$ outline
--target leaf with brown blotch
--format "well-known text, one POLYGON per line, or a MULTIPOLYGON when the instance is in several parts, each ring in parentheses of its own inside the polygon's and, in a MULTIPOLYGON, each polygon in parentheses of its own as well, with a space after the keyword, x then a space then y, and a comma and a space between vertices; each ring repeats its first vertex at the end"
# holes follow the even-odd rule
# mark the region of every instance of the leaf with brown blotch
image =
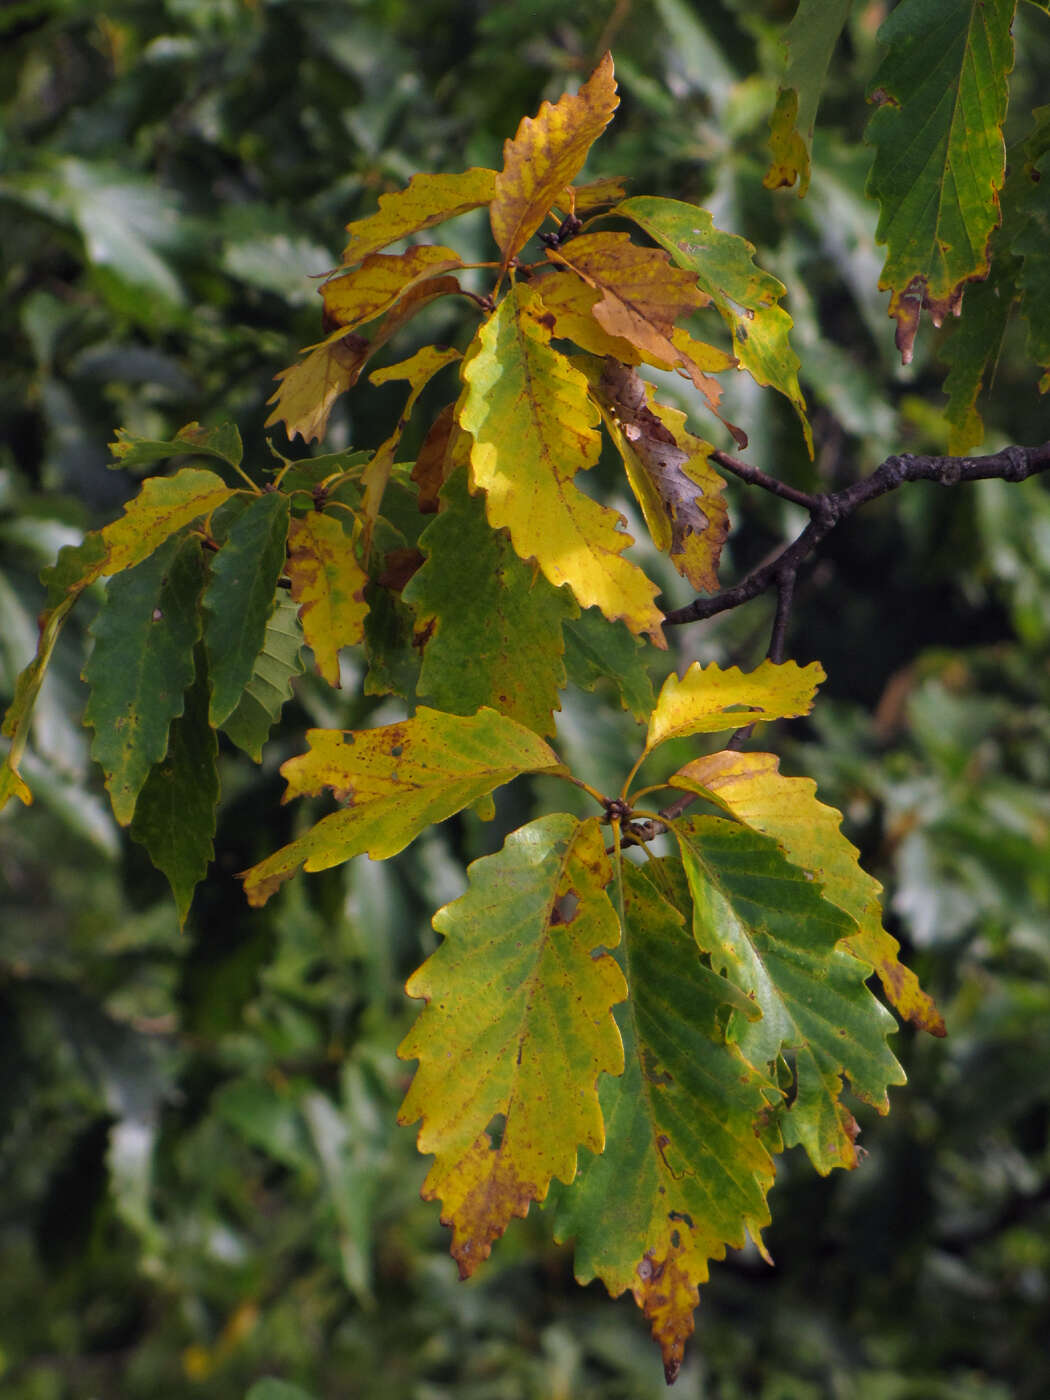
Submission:
POLYGON ((722 494, 723 480, 707 463, 710 446, 686 431, 684 413, 652 402, 653 389, 629 367, 607 359, 601 373, 590 382, 656 545, 665 552, 695 588, 713 591, 718 588, 717 565, 728 530, 728 515, 722 494))
POLYGON ((327 325, 352 329, 370 321, 389 309, 418 283, 462 267, 462 261, 453 250, 434 245, 412 247, 400 255, 372 254, 348 274, 328 280, 322 289, 327 325))
POLYGON ((536 230, 581 169, 591 146, 604 130, 618 104, 612 57, 607 52, 589 79, 575 95, 566 94, 554 105, 544 101, 536 117, 523 119, 514 138, 504 143, 504 169, 497 174, 490 212, 492 230, 505 269, 536 230))
POLYGON ((372 349, 366 338, 351 332, 335 340, 330 339, 312 348, 306 358, 278 373, 279 388, 268 402, 275 406, 264 426, 271 427, 283 421, 289 440, 300 434, 305 442, 323 438, 335 400, 356 383, 372 349))
POLYGON ((495 190, 496 171, 474 167, 465 171, 453 173, 421 173, 414 176, 405 189, 380 195, 378 212, 346 225, 350 238, 342 256, 343 265, 350 265, 402 238, 432 227, 489 202, 495 190))
POLYGON ((450 444, 454 433, 459 430, 455 417, 456 404, 453 402, 445 406, 433 421, 420 447, 410 476, 419 488, 418 509, 425 514, 436 513, 439 508, 439 492, 448 475, 448 460, 450 444))
MULTIPOLYGON (((690 355, 687 340, 674 341, 675 321, 709 304, 711 298, 698 287, 695 275, 673 265, 666 251, 635 245, 626 233, 600 233, 578 237, 562 248, 548 250, 548 258, 557 265, 568 267, 602 295, 591 307, 591 314, 608 335, 632 342, 643 359, 663 367, 681 368, 705 397, 712 411, 724 422, 717 409, 722 390, 690 355)), ((746 435, 731 423, 725 423, 740 446, 746 446, 746 435)))
POLYGON ((299 604, 299 616, 306 642, 312 649, 318 672, 331 686, 338 688, 340 684, 338 654, 341 647, 358 644, 363 639, 365 618, 368 608, 364 595, 368 579, 355 556, 352 539, 335 516, 312 511, 300 519, 292 519, 289 526, 287 572, 291 582, 292 600, 299 604))

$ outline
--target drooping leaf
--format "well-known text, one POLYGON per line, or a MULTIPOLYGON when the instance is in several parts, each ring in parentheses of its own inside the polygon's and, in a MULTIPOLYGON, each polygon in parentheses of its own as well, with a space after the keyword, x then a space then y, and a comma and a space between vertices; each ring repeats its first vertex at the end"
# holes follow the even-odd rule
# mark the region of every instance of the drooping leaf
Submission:
POLYGON ((724 670, 713 662, 705 668, 698 662, 692 664, 680 679, 674 672, 666 679, 649 722, 646 749, 650 751, 666 740, 691 734, 724 731, 761 721, 794 717, 808 713, 812 705, 816 688, 825 679, 823 670, 818 662, 802 667, 791 661, 779 664, 766 660, 750 673, 744 673, 735 667, 724 670))
POLYGON ((943 1018, 912 972, 899 962, 899 943, 882 927, 880 885, 858 865, 858 852, 840 831, 841 814, 816 800, 816 784, 808 778, 786 778, 779 773, 779 760, 771 754, 724 751, 692 761, 668 780, 671 785, 706 796, 750 828, 776 839, 791 863, 809 871, 822 887, 824 897, 854 919, 857 929, 840 945, 876 970, 888 999, 902 1016, 935 1035, 945 1035, 943 1018))
POLYGON ((212 561, 210 579, 204 595, 205 624, 204 637, 209 659, 212 689, 209 720, 219 727, 235 709, 250 678, 264 641, 266 625, 272 612, 278 580, 284 568, 290 506, 286 495, 273 492, 254 497, 233 523, 224 542, 212 561))
POLYGON ((556 104, 542 103, 536 118, 523 118, 514 139, 504 142, 504 168, 497 174, 490 209, 492 232, 506 267, 537 229, 566 186, 570 185, 584 164, 589 149, 605 129, 618 104, 611 54, 606 53, 592 75, 576 95, 565 94, 556 104))
POLYGON ((564 624, 565 666, 571 683, 584 690, 593 691, 601 680, 609 681, 618 693, 620 705, 640 721, 646 721, 653 708, 654 696, 646 655, 649 646, 633 635, 622 623, 611 623, 596 609, 589 609, 564 624))
POLYGON ((393 432, 380 447, 365 469, 362 478, 364 493, 362 508, 363 530, 362 552, 366 560, 370 552, 372 535, 397 450, 415 404, 427 384, 441 369, 461 358, 460 352, 453 348, 430 345, 422 348, 407 360, 373 373, 370 377, 372 383, 379 385, 395 380, 406 380, 411 386, 405 406, 393 432))
POLYGON ((279 388, 267 403, 276 405, 264 425, 269 428, 283 421, 290 441, 298 434, 307 442, 323 439, 335 400, 356 383, 372 350, 370 342, 353 332, 333 341, 328 340, 313 347, 305 359, 279 372, 275 377, 279 382, 279 388))
POLYGON ((386 312, 418 283, 462 267, 462 261, 453 250, 436 245, 420 245, 396 255, 374 254, 367 256, 360 266, 325 283, 322 292, 328 324, 353 330, 386 312))
POLYGON ((788 340, 792 319, 778 303, 786 289, 778 279, 754 266, 754 247, 744 239, 716 228, 710 212, 675 200, 653 197, 632 197, 610 211, 634 221, 667 250, 678 265, 695 273, 700 289, 708 295, 732 333, 733 351, 739 362, 760 385, 772 387, 790 400, 798 416, 812 454, 812 435, 805 412, 805 400, 798 382, 799 361, 788 340))
POLYGON ((459 717, 420 707, 413 718, 369 731, 309 730, 310 751, 281 765, 288 784, 283 801, 328 790, 347 805, 319 822, 305 834, 252 868, 245 876, 245 891, 251 904, 263 905, 281 884, 302 868, 311 871, 325 870, 365 851, 373 859, 387 859, 408 845, 425 827, 439 822, 522 773, 561 768, 556 754, 530 730, 488 708, 471 717, 459 717))
POLYGON ((621 1040, 611 1008, 628 994, 623 975, 607 950, 619 941, 618 921, 605 890, 612 874, 599 823, 554 813, 511 833, 501 852, 470 865, 468 893, 436 914, 433 925, 446 941, 408 982, 407 993, 428 1003, 397 1053, 420 1062, 398 1118, 405 1125, 423 1117, 417 1147, 436 1156, 423 1188, 424 1198, 443 1200, 442 1221, 453 1228, 452 1253, 464 1278, 481 1264, 513 1216, 526 1216, 532 1200, 545 1200, 552 1178, 572 1182, 581 1145, 600 1153, 605 1135, 598 1100, 598 1074, 622 1074, 624 1064, 621 1040), (496 1114, 504 1118, 501 1140, 494 1144, 490 1130, 496 1114))
POLYGON ((196 648, 196 678, 186 694, 184 712, 171 722, 167 752, 161 761, 152 768, 140 792, 130 828, 131 837, 145 847, 153 864, 166 875, 175 898, 180 925, 185 923, 195 887, 203 877, 212 858, 219 785, 217 766, 218 739, 208 720, 209 689, 206 657, 201 647, 196 648))
POLYGON ((558 707, 557 692, 565 685, 562 622, 577 615, 579 609, 566 589, 555 589, 542 574, 521 561, 503 530, 493 530, 487 522, 482 498, 469 495, 466 471, 457 471, 441 490, 444 508, 420 538, 426 561, 404 590, 403 598, 414 610, 423 659, 418 692, 444 711, 467 715, 487 704, 541 734, 554 733, 552 711, 558 707))
POLYGON ((961 0, 947 7, 936 0, 902 0, 878 32, 888 50, 875 77, 872 98, 879 106, 869 122, 866 138, 876 149, 867 191, 881 206, 876 238, 888 248, 879 287, 890 292, 889 314, 897 320, 896 342, 904 364, 910 362, 921 309, 929 308, 935 325, 959 311, 965 285, 988 274, 988 241, 999 220, 998 195, 1004 180, 1005 152, 1002 130, 1007 101, 1007 77, 1013 62, 1011 31, 1015 0, 961 0))
POLYGON ((669 555, 677 568, 696 589, 718 590, 717 565, 728 530, 728 514, 722 491, 724 480, 707 464, 710 447, 685 429, 684 413, 652 402, 652 388, 628 367, 607 359, 600 374, 591 380, 594 393, 656 546, 669 555))
MULTIPOLYGON (((770 1217, 765 1199, 774 1177, 773 1163, 755 1128, 776 1089, 726 1041, 721 1025, 727 999, 739 998, 735 988, 705 965, 680 913, 661 895, 650 870, 623 863, 625 922, 618 958, 626 974, 631 999, 616 1014, 623 1036, 626 1067, 622 1078, 601 1080, 600 1101, 607 1132, 603 1154, 584 1157, 573 1189, 559 1192, 554 1234, 560 1241, 575 1236, 575 1274, 582 1283, 599 1276, 614 1298, 630 1288, 661 1346, 668 1382, 674 1381, 691 1331, 699 1284, 708 1278, 708 1260, 724 1258, 727 1245, 742 1248, 750 1234, 756 1241, 770 1217)), ((673 863, 660 861, 665 880, 673 863)))
POLYGON ((121 825, 129 825, 140 792, 152 767, 165 756, 171 721, 183 712, 184 695, 194 678, 194 647, 200 635, 199 601, 203 575, 200 540, 172 536, 142 562, 110 580, 104 605, 90 630, 95 642, 83 674, 92 690, 84 720, 96 730, 91 753, 104 770, 114 814, 121 825))
POLYGON ((303 640, 295 603, 279 590, 275 606, 266 624, 262 646, 255 660, 251 675, 234 710, 224 720, 221 727, 233 743, 250 755, 257 762, 261 762, 262 748, 292 691, 291 680, 304 671, 301 655, 303 640))
POLYGON ((110 445, 110 451, 116 460, 110 465, 114 468, 130 468, 148 465, 180 455, 196 455, 216 458, 234 467, 240 466, 243 450, 240 434, 235 424, 225 423, 213 428, 202 427, 195 421, 182 427, 171 441, 159 441, 142 438, 120 428, 116 429, 116 438, 110 445))
POLYGON ((467 358, 463 372, 467 387, 460 411, 460 424, 472 435, 471 472, 473 484, 485 490, 487 516, 493 528, 507 528, 516 552, 524 559, 534 558, 555 588, 568 582, 581 606, 599 606, 609 619, 622 618, 634 632, 650 634, 657 645, 663 645, 662 616, 653 601, 658 588, 636 566, 620 557, 631 538, 619 531, 620 516, 582 495, 571 482, 576 472, 597 463, 601 442, 597 428, 598 412, 588 397, 586 379, 552 345, 541 302, 521 283, 506 296, 478 334, 478 350, 467 358))
POLYGON ((821 93, 833 53, 850 11, 852 0, 799 0, 798 7, 783 36, 787 61, 771 123, 771 164, 763 181, 767 188, 791 187, 798 180, 798 197, 804 197, 808 189, 813 131, 821 93))
POLYGON ((306 642, 312 649, 318 673, 333 687, 339 687, 339 649, 362 642, 367 605, 364 594, 368 579, 355 555, 353 541, 337 515, 311 511, 304 517, 291 520, 289 527, 287 568, 293 601, 299 604, 299 616, 306 642))
POLYGON ((460 173, 416 174, 405 189, 380 195, 378 212, 346 225, 350 237, 342 255, 343 265, 354 264, 397 240, 436 225, 489 202, 495 193, 496 171, 473 167, 460 173))
POLYGON ((144 561, 168 538, 196 519, 209 515, 221 504, 240 493, 231 489, 214 473, 203 469, 186 467, 169 477, 152 477, 145 480, 138 494, 125 505, 123 515, 105 527, 101 533, 106 554, 98 556, 83 582, 85 586, 99 577, 115 575, 144 561))
POLYGON ((867 967, 835 946, 855 929, 851 918, 825 899, 812 876, 788 862, 775 840, 717 817, 675 821, 674 828, 693 897, 695 938, 716 972, 723 973, 759 1007, 761 1018, 749 1022, 733 1014, 729 1037, 753 1066, 768 1074, 783 1053, 793 1054, 797 1090, 780 1122, 787 1144, 801 1143, 821 1175, 838 1166, 850 1168, 858 1165, 857 1124, 841 1099, 843 1074, 848 1075, 852 1092, 884 1113, 888 1110, 887 1087, 905 1082, 903 1072, 885 1042, 896 1023, 866 987, 867 967))

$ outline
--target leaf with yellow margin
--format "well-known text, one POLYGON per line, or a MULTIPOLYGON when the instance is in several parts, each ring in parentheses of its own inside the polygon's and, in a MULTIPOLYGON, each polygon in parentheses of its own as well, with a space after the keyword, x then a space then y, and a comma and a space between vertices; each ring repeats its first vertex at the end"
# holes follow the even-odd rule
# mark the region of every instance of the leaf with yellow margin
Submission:
POLYGON ((443 275, 463 266, 461 259, 453 250, 436 245, 421 245, 396 255, 370 254, 360 266, 325 283, 322 290, 327 324, 350 330, 367 323, 388 310, 420 282, 443 275))
POLYGON ((692 734, 724 731, 759 722, 805 715, 811 709, 817 686, 824 680, 824 671, 818 662, 802 667, 792 661, 777 664, 767 659, 749 674, 735 667, 724 670, 713 662, 705 668, 698 662, 692 664, 680 679, 674 672, 666 679, 649 722, 646 752, 650 752, 662 742, 692 734))
POLYGON ((100 576, 113 576, 144 561, 171 535, 196 519, 209 515, 221 504, 238 493, 229 487, 214 473, 200 468, 184 468, 170 477, 153 477, 145 480, 139 493, 124 506, 124 514, 100 531, 106 553, 96 561, 82 580, 81 588, 100 576))
POLYGON ((810 174, 810 155, 817 109, 833 53, 849 14, 852 0, 799 0, 799 5, 782 38, 787 59, 770 128, 771 165, 762 182, 768 188, 790 187, 798 180, 798 196, 804 197, 808 189, 810 174))
POLYGON ((423 1198, 443 1200, 442 1221, 453 1228, 451 1251, 464 1279, 479 1267, 513 1216, 525 1217, 532 1201, 545 1199, 552 1180, 573 1181, 580 1145, 600 1153, 606 1141, 598 1098, 598 1076, 623 1073, 623 1047, 611 1007, 628 995, 623 975, 607 950, 619 941, 618 921, 605 889, 612 875, 599 822, 552 813, 512 833, 500 852, 470 865, 468 892, 434 916, 434 927, 446 940, 406 984, 409 995, 428 1002, 399 1049, 399 1057, 420 1061, 398 1119, 404 1125, 422 1118, 417 1147, 436 1158, 423 1186, 423 1198), (501 1137, 493 1142, 493 1118, 503 1116, 501 1137))
POLYGON ((355 554, 352 538, 336 515, 311 511, 305 517, 292 519, 289 526, 287 572, 291 582, 291 597, 299 606, 299 616, 306 642, 312 649, 318 672, 332 687, 339 687, 339 649, 362 642, 368 606, 364 594, 368 579, 355 554))
POLYGON ((854 1094, 884 1114, 889 1110, 887 1087, 905 1082, 904 1074, 885 1041, 897 1023, 866 986, 869 968, 838 946, 856 929, 852 919, 827 899, 812 874, 790 863, 776 840, 723 818, 699 817, 672 823, 693 897, 693 935, 716 973, 722 974, 758 1008, 761 1017, 746 1020, 733 1011, 726 1034, 750 1065, 769 1075, 783 1054, 793 1056, 796 1084, 791 1104, 777 1118, 786 1145, 802 1144, 819 1173, 859 1165, 858 1125, 842 1099, 844 1074, 854 1094))
POLYGON ((623 862, 625 926, 616 956, 626 975, 631 998, 617 1010, 627 1064, 622 1078, 601 1080, 600 1101, 607 1134, 602 1155, 585 1154, 574 1186, 557 1192, 555 1235, 560 1242, 575 1236, 575 1275, 582 1284, 598 1276, 614 1298, 630 1288, 661 1348, 668 1383, 676 1377, 693 1324, 699 1285, 708 1279, 708 1260, 725 1258, 726 1247, 743 1248, 749 1235, 757 1242, 770 1217, 765 1198, 773 1182, 775 1166, 755 1127, 778 1089, 727 1041, 722 1026, 727 1003, 751 1013, 751 1003, 703 962, 676 904, 688 905, 688 894, 671 904, 660 891, 670 881, 685 886, 679 862, 663 860, 640 867, 623 862))
POLYGON ((590 148, 604 130, 619 103, 611 55, 606 53, 590 78, 575 95, 566 94, 554 105, 544 101, 535 118, 523 118, 513 139, 504 143, 504 168, 496 176, 494 193, 490 206, 491 226, 505 269, 536 230, 581 169, 590 148))
POLYGON ((799 361, 787 338, 793 322, 787 312, 777 304, 787 289, 778 279, 756 267, 753 260, 755 249, 747 240, 714 227, 713 216, 706 210, 675 200, 646 196, 629 198, 609 212, 633 220, 668 251, 677 264, 695 273, 700 289, 707 293, 732 334, 733 351, 740 364, 760 385, 772 387, 792 402, 800 421, 812 456, 812 434, 805 411, 805 400, 798 382, 799 361))
POLYGON ((786 778, 779 773, 779 760, 769 753, 724 751, 692 761, 669 779, 669 785, 699 794, 718 804, 746 826, 776 839, 792 863, 810 872, 823 888, 824 897, 852 917, 858 928, 839 945, 876 970, 888 999, 902 1016, 937 1036, 945 1035, 944 1021, 930 997, 921 988, 914 974, 898 961, 899 943, 882 927, 880 885, 858 865, 858 850, 841 834, 841 813, 817 800, 815 783, 809 778, 786 778))
POLYGON ((601 372, 591 380, 595 396, 657 548, 669 554, 677 569, 698 589, 717 590, 717 564, 728 529, 728 513, 722 493, 723 479, 707 464, 711 447, 686 431, 684 413, 652 402, 653 389, 627 366, 607 359, 601 372))
POLYGON ((663 647, 662 616, 654 601, 659 588, 637 567, 620 556, 632 539, 618 529, 623 517, 583 495, 571 482, 576 471, 594 466, 600 454, 599 413, 587 394, 587 380, 550 342, 550 329, 541 299, 520 283, 506 296, 479 332, 462 372, 467 386, 461 402, 459 422, 472 435, 471 468, 472 483, 485 491, 488 520, 494 528, 507 528, 516 552, 524 559, 534 558, 555 588, 568 583, 582 607, 597 605, 609 619, 622 618, 634 633, 647 633, 663 647))
POLYGON ((346 225, 350 237, 341 257, 344 265, 354 264, 399 239, 434 226, 488 203, 495 193, 496 171, 473 167, 462 172, 415 175, 405 189, 379 195, 378 212, 346 225))
POLYGON ((398 853, 427 827, 441 821, 524 772, 556 770, 562 767, 556 754, 533 732, 488 708, 470 717, 454 716, 420 706, 412 719, 370 730, 350 731, 313 729, 306 732, 310 751, 283 763, 281 770, 288 784, 283 801, 330 791, 346 806, 324 818, 302 836, 250 869, 244 876, 246 896, 253 906, 263 905, 279 886, 303 868, 310 872, 328 869, 366 851, 372 859, 385 859, 398 853))

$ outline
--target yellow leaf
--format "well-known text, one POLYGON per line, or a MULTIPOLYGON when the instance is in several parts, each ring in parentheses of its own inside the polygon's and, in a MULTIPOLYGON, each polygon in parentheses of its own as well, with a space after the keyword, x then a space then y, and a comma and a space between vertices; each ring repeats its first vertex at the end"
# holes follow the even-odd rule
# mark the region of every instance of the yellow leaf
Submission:
POLYGON ((525 1216, 532 1200, 544 1200, 553 1177, 572 1183, 580 1144, 600 1154, 606 1140, 597 1091, 598 1075, 623 1073, 623 1046, 610 1008, 628 995, 623 973, 605 949, 619 942, 618 921, 605 890, 612 874, 599 824, 556 813, 533 822, 510 836, 501 852, 472 864, 468 893, 435 915, 434 926, 446 940, 408 983, 407 992, 429 1003, 398 1050, 400 1057, 420 1062, 398 1120, 406 1124, 422 1117, 418 1150, 436 1155, 423 1189, 424 1198, 443 1200, 442 1220, 453 1227, 452 1252, 464 1278, 475 1271, 513 1216, 525 1216), (488 1130, 496 1114, 505 1117, 501 1139, 495 1146, 488 1130))
POLYGON ((359 262, 368 255, 407 235, 429 228, 489 202, 495 191, 496 171, 474 167, 462 172, 435 174, 423 173, 415 175, 405 189, 380 195, 378 212, 346 225, 350 238, 341 260, 347 265, 359 262))
POLYGON ((618 529, 622 517, 580 493, 571 482, 577 470, 593 467, 601 453, 597 410, 588 397, 586 378, 550 345, 549 318, 536 294, 519 285, 505 298, 480 331, 463 371, 467 387, 460 413, 460 424, 472 435, 471 474, 474 487, 485 490, 488 520, 494 528, 507 528, 516 552, 524 559, 535 558, 548 580, 557 587, 568 583, 582 607, 598 606, 609 619, 622 619, 634 633, 647 633, 663 647, 662 616, 654 601, 658 588, 635 566, 619 556, 632 540, 618 529))
POLYGON ((597 178, 582 185, 570 186, 563 191, 556 202, 559 211, 567 212, 571 209, 576 215, 581 216, 607 206, 623 198, 626 192, 624 178, 608 176, 597 178))
POLYGON ((525 771, 561 769, 557 755, 535 733, 487 707, 468 718, 419 707, 412 720, 364 731, 310 730, 307 734, 310 751, 281 765, 288 785, 283 801, 330 790, 346 807, 322 819, 306 833, 244 874, 245 893, 251 905, 262 906, 283 882, 303 868, 310 872, 328 869, 366 851, 372 859, 386 859, 403 849, 426 827, 443 820, 525 771))
POLYGON ((944 1021, 930 997, 921 988, 914 974, 898 961, 899 944, 882 926, 879 884, 857 865, 858 851, 840 832, 840 813, 816 799, 816 785, 811 779, 782 777, 778 759, 771 754, 724 752, 713 754, 689 763, 670 779, 671 785, 703 794, 747 826, 777 840, 792 863, 805 869, 823 886, 823 896, 854 919, 858 930, 839 945, 876 970, 888 999, 902 1016, 935 1035, 945 1035, 944 1021))
POLYGON ((801 668, 794 661, 778 664, 767 660, 749 674, 735 667, 725 670, 712 663, 706 668, 694 662, 680 679, 674 672, 665 681, 649 723, 646 748, 647 753, 667 739, 732 729, 758 722, 807 714, 812 706, 816 688, 825 677, 819 662, 801 668))
POLYGON ((771 164, 763 179, 764 187, 771 189, 793 186, 798 181, 798 197, 803 198, 808 190, 810 179, 810 158, 807 143, 797 128, 799 101, 798 91, 791 87, 778 90, 777 103, 770 122, 770 138, 771 164))
POLYGON ((292 519, 289 526, 287 572, 290 579, 292 600, 299 604, 299 616, 306 642, 312 649, 319 674, 333 687, 339 687, 338 651, 344 646, 354 645, 362 641, 367 607, 364 595, 367 576, 355 557, 351 539, 335 516, 312 511, 301 519, 292 519))
POLYGON ((368 341, 356 334, 350 333, 315 346, 305 359, 281 371, 276 377, 281 385, 268 402, 276 406, 264 425, 270 428, 283 420, 289 440, 300 434, 305 442, 323 438, 335 400, 356 383, 372 349, 368 341))
MULTIPOLYGON (((602 296, 601 292, 568 271, 563 270, 537 278, 532 285, 542 300, 544 308, 555 319, 552 333, 556 338, 572 340, 577 346, 593 355, 614 358, 627 365, 638 365, 643 358, 637 347, 627 340, 609 334, 593 317, 593 308, 602 296)), ((661 368, 671 368, 670 363, 661 363, 661 368)))
POLYGON ((194 520, 209 514, 237 492, 226 485, 215 473, 200 468, 185 468, 169 477, 152 477, 145 481, 138 495, 125 505, 123 515, 102 530, 101 535, 107 553, 82 582, 83 587, 99 576, 112 576, 141 562, 149 556, 172 534, 194 520))
POLYGON ((496 177, 490 212, 493 235, 501 253, 504 269, 517 255, 584 164, 588 151, 610 120, 618 104, 611 54, 606 53, 591 77, 575 95, 566 94, 554 106, 544 101, 536 117, 523 119, 514 138, 504 144, 504 168, 496 177))
POLYGON ((389 309, 418 283, 462 267, 462 261, 453 250, 439 246, 424 245, 412 248, 398 255, 375 254, 368 256, 361 265, 344 275, 328 280, 322 289, 327 323, 350 330, 368 322, 389 309))
POLYGON ((669 554, 676 567, 696 588, 714 591, 718 587, 717 564, 728 529, 728 516, 722 492, 723 480, 708 464, 709 446, 685 430, 685 414, 652 401, 653 389, 628 367, 608 359, 593 383, 595 394, 657 547, 669 554))

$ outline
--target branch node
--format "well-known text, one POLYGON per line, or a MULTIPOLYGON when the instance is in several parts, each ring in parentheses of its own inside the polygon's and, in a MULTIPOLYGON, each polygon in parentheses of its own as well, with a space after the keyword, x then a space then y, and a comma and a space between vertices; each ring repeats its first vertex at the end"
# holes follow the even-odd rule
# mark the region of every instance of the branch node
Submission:
POLYGON ((964 465, 970 465, 965 459, 947 458, 942 463, 939 478, 940 484, 947 487, 956 486, 961 479, 964 465))
POLYGON ((908 475, 908 465, 913 459, 913 454, 906 454, 892 455, 885 459, 878 470, 885 478, 889 484, 891 490, 904 483, 908 475))
POLYGON ((1005 480, 1016 483, 1025 479, 1029 473, 1028 460, 1028 454, 1025 449, 1017 445, 1011 445, 1004 449, 1001 455, 1005 458, 1006 463, 1003 474, 1005 480))

